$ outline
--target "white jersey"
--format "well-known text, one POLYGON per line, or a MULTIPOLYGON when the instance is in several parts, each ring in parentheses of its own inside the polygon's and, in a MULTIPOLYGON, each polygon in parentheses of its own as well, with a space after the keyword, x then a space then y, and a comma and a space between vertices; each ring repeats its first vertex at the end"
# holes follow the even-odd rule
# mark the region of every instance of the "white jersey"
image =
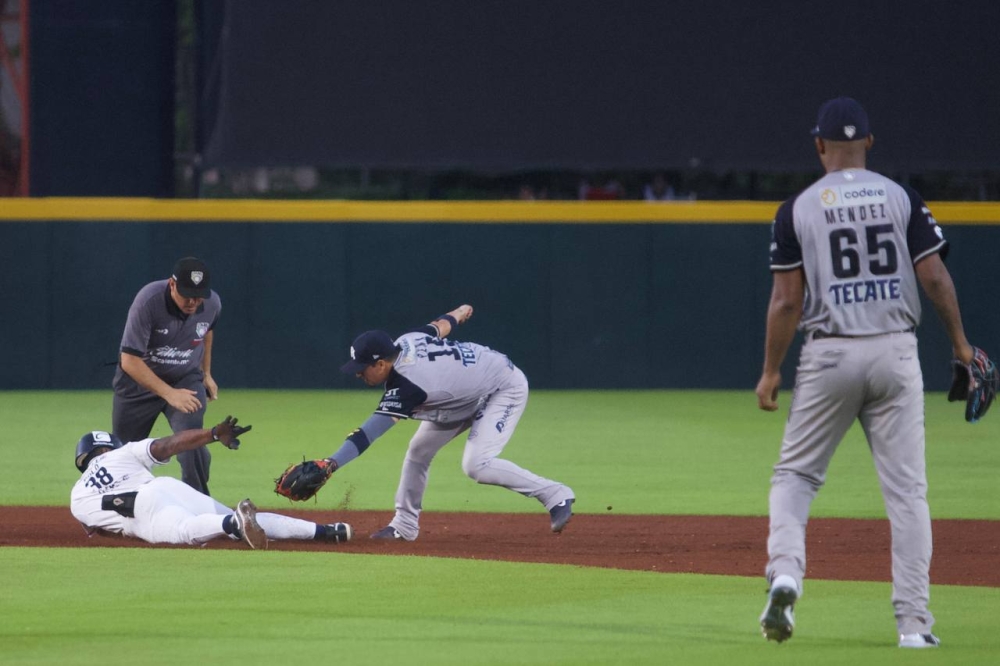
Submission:
POLYGON ((71 510, 75 518, 89 530, 99 529, 128 536, 137 536, 133 530, 134 521, 111 508, 119 495, 136 491, 156 479, 150 470, 155 466, 167 463, 154 459, 149 449, 154 438, 129 443, 94 458, 73 488, 71 494, 71 510))
POLYGON ((410 418, 441 423, 459 422, 472 417, 485 403, 488 397, 514 378, 514 366, 507 356, 482 345, 439 338, 429 332, 435 329, 430 327, 398 337, 395 343, 401 350, 386 384, 386 390, 375 413, 401 418, 410 418))
POLYGON ((947 244, 939 227, 918 193, 877 173, 862 168, 831 172, 780 207, 773 224, 770 261, 772 272, 803 268, 806 288, 803 316, 800 323, 801 330, 835 336, 866 336, 910 330, 920 322, 921 308, 914 264, 932 253, 947 253, 947 244))

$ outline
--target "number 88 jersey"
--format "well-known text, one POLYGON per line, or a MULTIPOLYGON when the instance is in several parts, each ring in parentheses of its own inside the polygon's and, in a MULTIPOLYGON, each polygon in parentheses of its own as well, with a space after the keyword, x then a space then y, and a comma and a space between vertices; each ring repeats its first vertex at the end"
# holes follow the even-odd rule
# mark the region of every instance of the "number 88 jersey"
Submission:
POLYGON ((805 303, 800 328, 807 332, 817 331, 828 335, 863 336, 902 331, 915 327, 920 321, 921 309, 914 264, 933 253, 947 254, 947 243, 940 228, 918 193, 877 173, 862 169, 833 171, 780 206, 773 223, 770 251, 771 271, 803 269, 806 283, 805 303))

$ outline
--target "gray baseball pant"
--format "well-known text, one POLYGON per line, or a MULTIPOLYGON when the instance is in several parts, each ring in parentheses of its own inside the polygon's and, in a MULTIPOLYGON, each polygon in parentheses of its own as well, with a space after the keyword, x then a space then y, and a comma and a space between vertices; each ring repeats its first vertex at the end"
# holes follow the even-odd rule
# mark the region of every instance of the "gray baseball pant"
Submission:
MULTIPOLYGON (((160 397, 142 387, 125 374, 115 387, 112 414, 112 432, 124 442, 139 441, 148 437, 159 415, 164 413, 173 433, 185 430, 203 428, 204 416, 208 402, 201 371, 186 376, 174 384, 174 388, 185 388, 195 391, 202 406, 198 411, 188 414, 176 410, 160 397)), ((180 453, 176 457, 181 469, 181 480, 199 492, 210 495, 208 485, 211 456, 207 446, 180 453)))
POLYGON ((462 469, 468 476, 479 483, 500 486, 536 499, 549 510, 562 501, 575 497, 572 490, 563 484, 537 475, 509 461, 498 457, 510 439, 526 407, 528 395, 528 383, 522 371, 514 367, 509 381, 490 397, 478 414, 473 418, 453 424, 422 422, 410 442, 403 464, 400 481, 395 500, 396 513, 390 525, 407 540, 415 540, 419 533, 419 516, 422 509, 422 500, 427 484, 430 464, 437 453, 445 444, 471 428, 463 454, 462 469))
POLYGON ((929 610, 929 570, 932 553, 931 523, 926 494, 924 411, 923 383, 917 352, 917 339, 913 333, 896 333, 862 338, 825 338, 808 340, 802 349, 791 407, 778 463, 774 467, 770 497, 769 561, 765 570, 769 581, 782 574, 791 575, 801 585, 806 570, 805 533, 811 503, 824 481, 833 453, 855 419, 860 420, 872 454, 891 526, 892 544, 893 603, 899 633, 928 633, 935 622, 929 610))

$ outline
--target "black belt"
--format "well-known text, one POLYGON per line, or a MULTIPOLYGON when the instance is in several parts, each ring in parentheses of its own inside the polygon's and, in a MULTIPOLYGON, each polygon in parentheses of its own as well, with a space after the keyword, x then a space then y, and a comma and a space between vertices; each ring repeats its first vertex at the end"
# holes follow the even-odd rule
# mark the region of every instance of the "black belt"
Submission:
POLYGON ((810 335, 812 339, 841 338, 854 339, 873 338, 888 335, 892 335, 904 333, 912 333, 915 331, 915 327, 911 327, 904 330, 873 334, 863 335, 853 335, 828 333, 818 330, 812 331, 810 335))

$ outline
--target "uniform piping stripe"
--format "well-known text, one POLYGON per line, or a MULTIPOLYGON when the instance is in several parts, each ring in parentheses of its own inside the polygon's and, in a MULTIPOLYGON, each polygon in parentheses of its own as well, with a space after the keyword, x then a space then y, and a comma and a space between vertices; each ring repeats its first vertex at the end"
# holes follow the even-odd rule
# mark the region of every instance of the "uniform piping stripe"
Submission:
POLYGON ((930 255, 938 252, 946 245, 946 241, 942 240, 940 243, 932 248, 925 251, 919 255, 913 258, 912 263, 915 264, 919 262, 922 259, 930 255))

